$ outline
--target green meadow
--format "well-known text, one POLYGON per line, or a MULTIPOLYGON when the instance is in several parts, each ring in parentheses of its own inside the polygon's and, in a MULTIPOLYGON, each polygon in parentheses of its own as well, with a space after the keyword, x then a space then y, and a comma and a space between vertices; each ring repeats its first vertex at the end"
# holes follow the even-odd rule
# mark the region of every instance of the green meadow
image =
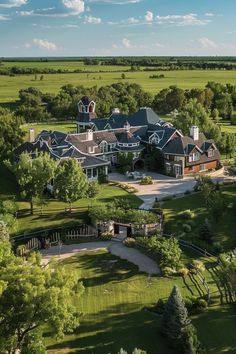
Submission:
MULTIPOLYGON (((122 81, 133 83, 137 83, 141 85, 143 89, 153 94, 172 85, 176 85, 182 88, 203 88, 208 81, 216 81, 222 83, 227 83, 236 84, 236 71, 200 70, 196 70, 192 71, 188 70, 171 71, 161 72, 166 76, 162 79, 151 79, 148 77, 161 71, 151 71, 125 72, 129 67, 95 66, 84 66, 79 63, 75 63, 80 67, 82 71, 95 71, 88 73, 81 72, 79 73, 44 74, 42 80, 39 79, 42 74, 38 74, 36 81, 34 75, 1 76, 0 77, 0 103, 10 103, 15 102, 18 98, 18 94, 19 90, 30 86, 35 87, 41 90, 45 93, 47 92, 56 94, 62 86, 69 84, 75 85, 83 85, 86 87, 110 85, 110 84, 122 81), (125 79, 121 79, 122 69, 127 77, 125 79), (99 72, 99 70, 108 70, 111 72, 99 72), (116 69, 118 71, 112 71, 116 69)), ((34 65, 52 65, 56 69, 58 65, 62 65, 69 70, 73 62, 55 63, 35 63, 14 63, 18 66, 20 64, 30 67, 34 65)))

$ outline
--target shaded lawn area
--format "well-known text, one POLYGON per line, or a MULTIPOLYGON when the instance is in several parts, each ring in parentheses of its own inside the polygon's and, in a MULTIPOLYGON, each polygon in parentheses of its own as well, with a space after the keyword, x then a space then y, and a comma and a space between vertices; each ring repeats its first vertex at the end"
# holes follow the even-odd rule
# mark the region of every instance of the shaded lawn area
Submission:
MULTIPOLYGON (((136 347, 146 350, 148 354, 170 354, 175 352, 159 333, 160 317, 144 311, 143 307, 152 305, 160 298, 167 299, 174 284, 178 285, 184 297, 190 296, 190 292, 180 277, 170 279, 158 277, 151 277, 139 272, 135 266, 110 254, 106 250, 102 251, 81 253, 62 262, 65 266, 78 271, 85 286, 85 291, 81 298, 75 301, 78 311, 84 312, 80 326, 75 334, 69 335, 57 342, 50 337, 46 338, 49 354, 55 353, 116 354, 122 346, 129 353, 136 347), (107 267, 109 260, 117 260, 112 270, 107 267)), ((204 313, 194 317, 193 321, 199 330, 199 337, 206 347, 208 353, 222 353, 221 349, 226 347, 231 349, 236 347, 236 336, 230 336, 236 323, 236 316, 230 308, 224 307, 223 314, 217 306, 204 313), (221 326, 221 321, 224 317, 227 327, 221 326), (215 341, 214 330, 219 335, 215 341), (228 327, 233 328, 227 333, 228 327), (209 333, 213 335, 209 338, 209 333)), ((197 297, 195 286, 191 285, 191 289, 197 297)))
POLYGON ((129 201, 134 208, 138 208, 143 202, 136 196, 118 187, 107 184, 102 185, 99 194, 94 199, 84 198, 79 200, 72 205, 72 208, 79 208, 71 213, 64 209, 68 208, 68 204, 59 201, 55 199, 50 199, 47 205, 43 206, 43 215, 41 215, 40 206, 34 204, 35 212, 34 216, 30 215, 30 205, 27 201, 22 201, 16 181, 14 177, 4 165, 3 163, 0 163, 0 200, 10 199, 14 198, 17 202, 19 209, 19 215, 17 221, 17 230, 14 232, 18 234, 27 231, 60 226, 69 226, 88 222, 88 209, 93 206, 114 201, 116 199, 124 198, 129 201))
POLYGON ((174 233, 179 234, 183 232, 182 225, 189 222, 187 220, 183 220, 179 214, 185 210, 189 209, 195 213, 195 217, 193 221, 192 231, 188 234, 186 234, 185 239, 194 242, 198 237, 199 229, 207 217, 210 221, 214 237, 214 241, 218 241, 222 243, 223 247, 227 250, 236 247, 236 237, 235 233, 236 225, 236 216, 231 206, 236 202, 236 185, 234 182, 233 184, 222 186, 221 190, 225 199, 227 207, 227 211, 221 220, 217 223, 210 220, 209 214, 205 206, 203 197, 201 193, 199 193, 167 201, 163 204, 163 208, 165 215, 165 222, 168 229, 174 233))
POLYGON ((79 208, 71 213, 69 211, 65 211, 65 208, 68 208, 68 204, 52 199, 49 202, 43 209, 43 214, 42 216, 39 210, 33 215, 29 215, 29 203, 23 202, 19 202, 19 208, 26 211, 26 216, 20 217, 18 218, 17 233, 21 233, 28 230, 42 229, 59 226, 67 226, 86 223, 88 222, 88 210, 95 205, 99 205, 111 202, 118 199, 124 198, 130 201, 133 207, 137 208, 143 203, 140 199, 134 195, 127 192, 119 187, 108 185, 102 185, 100 192, 95 199, 83 198, 72 204, 72 208, 79 208))

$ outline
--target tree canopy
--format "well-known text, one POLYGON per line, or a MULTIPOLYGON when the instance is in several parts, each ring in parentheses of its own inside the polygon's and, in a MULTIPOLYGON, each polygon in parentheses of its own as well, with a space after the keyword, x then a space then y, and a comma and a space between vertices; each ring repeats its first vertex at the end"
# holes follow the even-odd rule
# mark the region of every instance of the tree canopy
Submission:
POLYGON ((0 353, 14 353, 26 345, 26 341, 30 342, 30 336, 37 330, 47 327, 55 336, 60 337, 75 330, 79 325, 79 321, 80 315, 73 305, 74 297, 79 298, 83 291, 83 286, 78 277, 77 273, 72 271, 68 271, 64 266, 51 264, 47 267, 42 266, 39 254, 32 254, 26 261, 20 257, 16 257, 12 252, 7 230, 3 223, 0 223, 0 353))
POLYGON ((18 184, 19 184, 22 196, 30 201, 31 207, 31 213, 33 213, 33 198, 37 198, 42 197, 45 188, 47 183, 54 177, 54 173, 56 168, 56 162, 47 154, 40 153, 36 158, 32 158, 30 154, 26 153, 22 153, 19 158, 19 161, 10 162, 9 160, 5 161, 6 166, 13 172, 16 177, 18 184))
POLYGON ((15 116, 15 115, 12 111, 0 107, 0 127, 1 125, 0 134, 0 159, 5 158, 11 154, 13 150, 23 142, 24 133, 21 128, 21 125, 24 123, 23 118, 15 116))

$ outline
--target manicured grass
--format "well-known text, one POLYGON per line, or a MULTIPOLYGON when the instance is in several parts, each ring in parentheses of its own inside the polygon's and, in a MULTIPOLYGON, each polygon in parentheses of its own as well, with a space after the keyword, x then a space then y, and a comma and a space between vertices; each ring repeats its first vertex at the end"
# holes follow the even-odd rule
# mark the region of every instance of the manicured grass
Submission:
MULTIPOLYGON (((36 87, 44 92, 57 93, 62 86, 67 84, 78 85, 84 85, 85 87, 109 85, 113 83, 122 81, 123 82, 138 83, 147 91, 154 94, 171 85, 176 85, 185 89, 198 88, 202 88, 206 85, 208 81, 216 81, 222 83, 227 83, 236 84, 236 71, 199 70, 193 71, 188 70, 170 71, 164 73, 165 77, 164 79, 158 80, 150 79, 149 76, 154 74, 157 72, 146 72, 142 71, 138 72, 127 72, 125 81, 121 79, 121 72, 96 72, 88 74, 84 73, 54 74, 45 74, 42 81, 34 79, 34 75, 22 75, 13 77, 5 76, 1 76, 0 89, 0 102, 4 103, 17 101, 18 97, 19 90, 29 87, 29 86, 36 87)), ((95 70, 100 70, 101 66, 92 68, 95 70)), ((63 67, 67 65, 71 65, 71 63, 63 63, 63 67)), ((123 66, 121 70, 125 70, 128 68, 123 66)), ((87 65, 84 70, 88 70, 87 65)), ((80 67, 83 71, 83 66, 80 67)), ((27 63, 29 67, 31 65, 27 63)))
MULTIPOLYGON (((98 251, 79 254, 63 262, 66 266, 79 272, 86 290, 81 299, 75 300, 78 310, 83 312, 80 326, 75 334, 66 336, 63 340, 57 342, 50 338, 46 340, 50 354, 55 353, 116 354, 122 346, 130 353, 135 346, 146 350, 148 354, 154 354, 158 353, 169 354, 174 353, 166 341, 159 333, 160 317, 144 311, 143 307, 152 305, 160 298, 167 299, 174 284, 178 285, 184 297, 191 296, 189 291, 181 278, 174 278, 170 279, 158 277, 151 277, 139 272, 135 266, 104 251, 98 251), (107 265, 110 260, 118 260, 110 270, 107 265)), ((229 351, 236 346, 236 337, 231 335, 236 323, 236 316, 230 308, 224 307, 223 312, 216 306, 206 312, 193 318, 193 323, 198 327, 200 339, 207 348, 207 353, 222 353, 221 349, 227 347, 229 351), (214 330, 217 335, 217 340, 215 340, 214 330), (222 319, 224 326, 220 325, 222 319)), ((195 287, 191 284, 191 290, 197 295, 195 287)))
MULTIPOLYGON (((26 216, 18 217, 17 234, 21 233, 25 231, 33 231, 31 230, 50 228, 60 226, 66 226, 84 223, 88 223, 88 209, 94 205, 98 205, 106 203, 111 202, 115 199, 125 198, 129 200, 134 207, 138 207, 143 203, 139 198, 132 194, 130 194, 118 187, 109 185, 102 185, 100 192, 95 199, 91 199, 85 198, 81 199, 74 203, 72 207, 77 209, 71 213, 68 211, 64 211, 68 206, 68 204, 59 201, 52 198, 47 205, 43 209, 43 215, 40 215, 39 211, 33 215, 29 215, 29 203, 23 202, 18 202, 20 210, 26 210, 26 216)), ((37 205, 36 208, 40 208, 37 205)))
MULTIPOLYGON (((163 204, 163 207, 165 215, 165 221, 168 228, 173 232, 178 234, 182 232, 182 224, 187 223, 187 221, 182 220, 179 214, 183 211, 189 209, 195 213, 194 224, 191 232, 184 237, 193 242, 198 238, 198 232, 200 227, 204 222, 207 217, 209 220, 209 214, 205 206, 203 197, 201 193, 189 195, 179 199, 179 198, 168 201, 163 204)), ((214 240, 221 242, 225 249, 232 249, 236 244, 235 230, 236 228, 236 218, 232 209, 231 208, 234 202, 236 202, 236 184, 234 183, 229 185, 223 186, 221 188, 223 194, 228 208, 222 220, 217 223, 211 222, 212 229, 214 236, 214 240)))
POLYGON ((37 124, 33 123, 25 124, 26 125, 22 126, 22 130, 26 133, 25 138, 25 140, 29 141, 29 129, 32 128, 35 130, 35 136, 37 136, 42 130, 46 130, 50 131, 50 130, 54 131, 55 130, 65 133, 76 133, 76 125, 75 121, 71 121, 67 122, 59 122, 39 123, 37 124))

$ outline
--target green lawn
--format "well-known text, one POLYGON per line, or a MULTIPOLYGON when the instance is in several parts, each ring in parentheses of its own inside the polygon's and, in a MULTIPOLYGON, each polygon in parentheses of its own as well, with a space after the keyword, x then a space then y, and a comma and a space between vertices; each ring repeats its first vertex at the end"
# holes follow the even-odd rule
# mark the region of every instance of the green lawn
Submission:
MULTIPOLYGON (((0 103, 15 102, 18 98, 18 94, 19 90, 29 87, 29 86, 36 87, 44 92, 57 93, 62 86, 67 84, 78 85, 84 85, 85 87, 110 85, 110 84, 121 81, 121 72, 112 72, 112 68, 109 72, 80 73, 58 74, 45 74, 42 81, 34 79, 34 75, 22 75, 13 77, 7 76, 1 76, 0 89, 0 103)), ((171 85, 177 85, 182 88, 186 89, 197 88, 202 88, 206 85, 208 81, 216 81, 222 83, 227 83, 236 84, 236 71, 199 70, 193 71, 187 70, 173 71, 164 72, 165 78, 160 80, 150 79, 149 76, 155 74, 155 72, 146 72, 142 71, 138 72, 131 72, 125 73, 126 77, 125 81, 132 83, 138 83, 147 91, 154 94, 171 85)), ((71 63, 63 63, 63 66, 68 64, 70 69, 71 63)), ((123 66, 121 70, 125 70, 128 68, 123 66)), ((89 70, 86 66, 84 70, 89 70)), ((92 68, 96 71, 96 66, 92 68)))
POLYGON ((222 123, 224 124, 220 125, 221 128, 221 132, 233 133, 236 134, 236 125, 231 125, 228 123, 222 123))
POLYGON ((33 123, 25 124, 22 126, 22 130, 26 133, 25 138, 25 140, 29 141, 29 129, 32 128, 35 130, 35 136, 36 136, 43 130, 53 130, 51 131, 57 130, 61 132, 68 133, 75 133, 76 131, 76 124, 74 121, 70 121, 68 122, 59 122, 39 123, 37 124, 33 123))
POLYGON ((39 210, 40 206, 35 205, 36 211, 34 216, 29 215, 29 203, 21 200, 15 179, 12 175, 4 166, 4 164, 0 164, 0 200, 10 199, 15 198, 19 207, 20 215, 18 218, 15 233, 19 234, 25 231, 54 227, 76 224, 86 223, 88 220, 88 208, 97 205, 110 202, 116 199, 124 198, 129 200, 134 207, 138 207, 143 203, 137 196, 133 195, 118 187, 111 185, 102 185, 100 192, 95 199, 82 198, 73 204, 73 207, 78 209, 72 212, 65 212, 65 208, 68 208, 68 204, 59 201, 54 199, 50 199, 48 204, 43 209, 43 214, 42 216, 39 210))
MULTIPOLYGON (((167 226, 172 232, 177 233, 182 233, 182 224, 186 222, 180 217, 179 213, 187 209, 191 209, 195 213, 194 224, 191 232, 184 237, 193 242, 194 242, 198 236, 198 232, 200 227, 204 222, 206 218, 209 218, 209 215, 205 206, 203 197, 201 193, 190 195, 184 197, 180 199, 179 198, 168 201, 166 201, 163 205, 165 216, 165 221, 167 226)), ((236 243, 235 228, 236 230, 236 218, 234 214, 233 210, 231 210, 232 205, 236 200, 236 183, 225 186, 222 186, 221 189, 228 207, 227 211, 222 220, 219 221, 219 223, 211 223, 212 229, 214 236, 214 241, 218 241, 221 242, 225 249, 231 249, 235 247, 236 243)))
MULTIPOLYGON (((160 318, 144 311, 142 307, 152 305, 160 298, 166 299, 175 283, 177 284, 185 297, 191 295, 181 278, 171 279, 156 277, 150 278, 146 275, 138 272, 135 266, 104 251, 82 253, 63 262, 69 269, 75 269, 79 272, 85 286, 85 292, 80 300, 75 299, 78 310, 83 312, 81 324, 76 334, 66 336, 63 340, 57 342, 47 337, 48 350, 50 354, 55 353, 116 354, 122 346, 130 353, 135 346, 147 350, 148 354, 170 354, 175 352, 168 346, 166 341, 159 333, 160 318), (107 270, 106 265, 108 260, 118 260, 112 270, 107 270)), ((227 348, 230 354, 236 346, 236 338, 232 335, 236 322, 236 314, 229 308, 225 306, 222 312, 218 307, 213 307, 208 311, 192 319, 199 331, 199 337, 207 348, 207 353, 221 354, 223 348, 227 348), (218 334, 216 340, 213 332, 218 334)), ((197 295, 195 285, 189 284, 191 290, 197 295)))
MULTIPOLYGON (((139 198, 132 194, 130 194, 118 187, 109 185, 102 185, 101 191, 95 199, 90 199, 86 198, 81 199, 74 203, 72 207, 79 208, 71 213, 69 211, 65 212, 65 208, 68 208, 68 204, 59 201, 52 198, 49 203, 43 209, 43 215, 41 216, 39 211, 34 214, 33 216, 29 215, 29 203, 19 201, 18 203, 20 210, 26 210, 27 214, 28 215, 18 218, 17 225, 17 234, 21 233, 25 231, 62 226, 66 226, 84 223, 88 223, 88 208, 94 205, 98 205, 110 202, 115 199, 124 198, 130 200, 133 206, 137 207, 143 203, 139 198)), ((36 208, 40 208, 37 205, 36 208)))

